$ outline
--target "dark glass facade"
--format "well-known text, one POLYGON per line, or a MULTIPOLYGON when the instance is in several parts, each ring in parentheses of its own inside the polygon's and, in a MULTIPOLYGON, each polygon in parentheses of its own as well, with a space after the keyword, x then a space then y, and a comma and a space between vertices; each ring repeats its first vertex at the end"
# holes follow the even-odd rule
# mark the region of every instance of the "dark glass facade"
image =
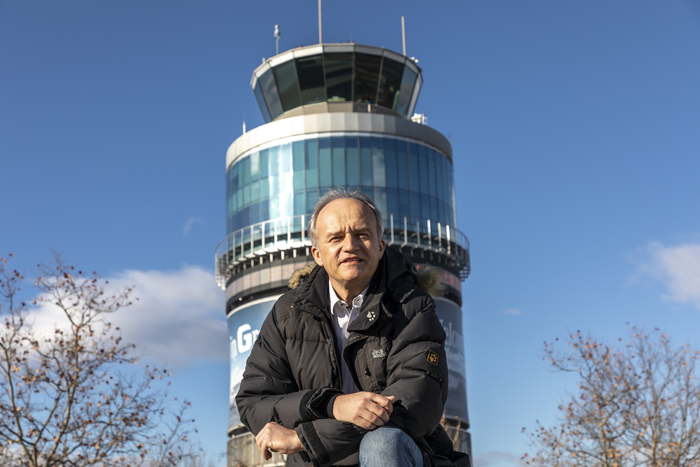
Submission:
POLYGON ((354 52, 336 52, 319 54, 292 59, 270 68, 259 77, 254 86, 254 92, 266 123, 273 120, 284 113, 300 106, 322 102, 356 102, 380 105, 395 111, 403 117, 408 117, 413 95, 419 91, 417 84, 418 74, 408 65, 385 56, 354 52))
POLYGON ((427 219, 454 227, 456 223, 453 196, 453 166, 446 156, 430 147, 415 141, 388 137, 346 134, 342 136, 314 137, 287 142, 247 154, 237 159, 227 170, 227 234, 260 222, 283 217, 310 214, 318 197, 333 187, 357 188, 370 195, 386 218, 391 214, 418 219, 427 219))

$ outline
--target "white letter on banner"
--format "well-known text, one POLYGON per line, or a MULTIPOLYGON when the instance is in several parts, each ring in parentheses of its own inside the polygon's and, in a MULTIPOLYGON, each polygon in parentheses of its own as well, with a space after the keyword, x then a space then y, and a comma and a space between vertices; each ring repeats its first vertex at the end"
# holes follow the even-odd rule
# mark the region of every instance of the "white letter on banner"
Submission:
POLYGON ((251 329, 251 325, 245 324, 238 328, 237 334, 238 346, 238 350, 239 354, 247 351, 251 349, 253 342, 251 334, 246 332, 251 329))

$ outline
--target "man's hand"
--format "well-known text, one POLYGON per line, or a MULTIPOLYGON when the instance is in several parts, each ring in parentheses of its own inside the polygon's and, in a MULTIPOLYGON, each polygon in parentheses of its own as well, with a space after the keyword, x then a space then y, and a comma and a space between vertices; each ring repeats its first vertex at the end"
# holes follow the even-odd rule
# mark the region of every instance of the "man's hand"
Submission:
POLYGON ((294 454, 304 449, 302 444, 294 430, 288 429, 274 422, 268 422, 256 437, 256 443, 265 460, 269 460, 272 456, 272 452, 279 452, 283 454, 294 454))
POLYGON ((366 429, 372 430, 383 425, 388 421, 393 409, 393 404, 396 400, 395 396, 386 397, 381 395, 369 392, 358 392, 352 394, 344 395, 340 395, 335 398, 333 405, 333 416, 337 420, 349 422, 366 429))

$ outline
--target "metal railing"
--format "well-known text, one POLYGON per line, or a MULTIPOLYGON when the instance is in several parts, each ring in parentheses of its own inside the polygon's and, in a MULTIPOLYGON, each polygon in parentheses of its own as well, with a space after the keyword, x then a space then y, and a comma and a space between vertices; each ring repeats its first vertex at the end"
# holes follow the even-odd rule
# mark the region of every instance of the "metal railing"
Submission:
MULTIPOLYGON (((230 234, 216 246, 215 257, 216 282, 223 288, 236 265, 261 256, 298 248, 312 247, 307 232, 308 215, 300 215, 274 219, 258 223, 238 230, 230 234)), ((457 229, 432 220, 390 214, 384 217, 384 238, 388 246, 395 245, 434 253, 445 257, 452 262, 452 266, 459 270, 461 280, 465 280, 470 272, 469 243, 467 237, 457 229)))

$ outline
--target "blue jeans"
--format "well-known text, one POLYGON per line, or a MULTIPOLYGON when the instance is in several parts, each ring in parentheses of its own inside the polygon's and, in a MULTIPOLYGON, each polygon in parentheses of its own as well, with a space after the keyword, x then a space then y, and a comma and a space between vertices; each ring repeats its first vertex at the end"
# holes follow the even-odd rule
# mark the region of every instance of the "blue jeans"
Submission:
POLYGON ((364 435, 359 450, 359 458, 361 467, 423 467, 423 460, 421 451, 416 444, 409 436, 399 429, 390 427, 380 427, 364 435))

